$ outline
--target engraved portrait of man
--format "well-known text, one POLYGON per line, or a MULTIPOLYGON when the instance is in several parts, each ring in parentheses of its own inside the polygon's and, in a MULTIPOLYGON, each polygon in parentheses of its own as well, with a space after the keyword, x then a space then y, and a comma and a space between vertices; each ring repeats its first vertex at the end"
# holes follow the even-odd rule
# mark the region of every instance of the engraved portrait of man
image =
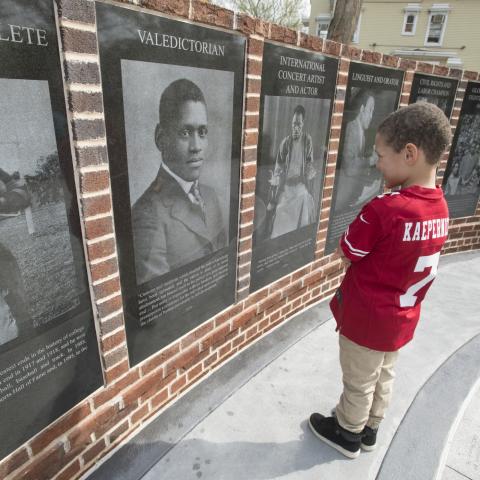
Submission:
POLYGON ((193 82, 187 79, 178 79, 169 84, 161 94, 159 109, 159 121, 155 129, 155 143, 161 155, 161 164, 153 181, 132 207, 132 221, 136 272, 138 285, 144 283, 223 248, 227 245, 227 238, 218 197, 214 189, 201 182, 202 169, 208 160, 208 110, 204 95, 199 87, 193 82))
POLYGON ((312 181, 316 174, 313 157, 313 144, 311 136, 304 129, 306 113, 303 105, 296 105, 291 118, 291 133, 282 140, 279 146, 275 163, 275 167, 271 174, 267 208, 268 220, 268 234, 270 238, 274 238, 315 222, 315 208, 312 193, 312 181))

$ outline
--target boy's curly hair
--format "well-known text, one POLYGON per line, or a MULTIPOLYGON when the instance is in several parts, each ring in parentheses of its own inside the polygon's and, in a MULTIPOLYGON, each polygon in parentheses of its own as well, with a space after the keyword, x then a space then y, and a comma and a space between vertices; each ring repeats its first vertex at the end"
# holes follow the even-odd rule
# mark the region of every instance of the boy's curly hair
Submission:
POLYGON ((407 143, 411 143, 422 149, 425 154, 428 163, 434 165, 439 162, 443 153, 450 143, 452 138, 451 127, 447 118, 441 109, 434 105, 426 102, 418 102, 397 110, 384 119, 378 128, 377 132, 384 138, 385 142, 397 152, 401 151, 407 143))

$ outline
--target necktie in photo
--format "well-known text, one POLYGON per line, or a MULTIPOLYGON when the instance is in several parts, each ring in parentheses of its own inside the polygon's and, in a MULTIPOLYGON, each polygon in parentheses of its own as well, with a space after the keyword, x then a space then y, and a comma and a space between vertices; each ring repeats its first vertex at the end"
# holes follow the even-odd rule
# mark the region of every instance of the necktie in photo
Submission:
POLYGON ((192 184, 190 191, 190 193, 193 198, 194 203, 200 207, 202 214, 202 216, 204 221, 204 223, 206 218, 205 213, 205 205, 198 186, 198 181, 197 181, 192 184))

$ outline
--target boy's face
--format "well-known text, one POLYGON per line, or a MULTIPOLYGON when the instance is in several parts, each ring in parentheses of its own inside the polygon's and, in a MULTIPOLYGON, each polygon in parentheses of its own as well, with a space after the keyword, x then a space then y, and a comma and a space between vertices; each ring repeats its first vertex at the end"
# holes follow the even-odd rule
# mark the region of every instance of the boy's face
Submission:
POLYGON ((382 135, 378 134, 377 133, 375 143, 375 150, 378 156, 376 167, 383 175, 387 188, 392 188, 401 185, 408 180, 409 172, 408 166, 405 161, 406 159, 406 153, 404 148, 399 152, 397 152, 390 146, 386 143, 382 135))

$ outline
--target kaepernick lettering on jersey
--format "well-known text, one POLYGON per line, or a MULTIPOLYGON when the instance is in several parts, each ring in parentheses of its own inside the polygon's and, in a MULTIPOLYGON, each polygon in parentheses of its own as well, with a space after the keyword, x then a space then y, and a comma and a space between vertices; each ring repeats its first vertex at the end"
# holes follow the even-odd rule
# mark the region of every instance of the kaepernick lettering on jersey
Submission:
POLYGON ((405 227, 403 241, 420 241, 444 237, 448 236, 448 232, 449 218, 441 218, 439 219, 435 219, 413 222, 405 222, 405 227))

